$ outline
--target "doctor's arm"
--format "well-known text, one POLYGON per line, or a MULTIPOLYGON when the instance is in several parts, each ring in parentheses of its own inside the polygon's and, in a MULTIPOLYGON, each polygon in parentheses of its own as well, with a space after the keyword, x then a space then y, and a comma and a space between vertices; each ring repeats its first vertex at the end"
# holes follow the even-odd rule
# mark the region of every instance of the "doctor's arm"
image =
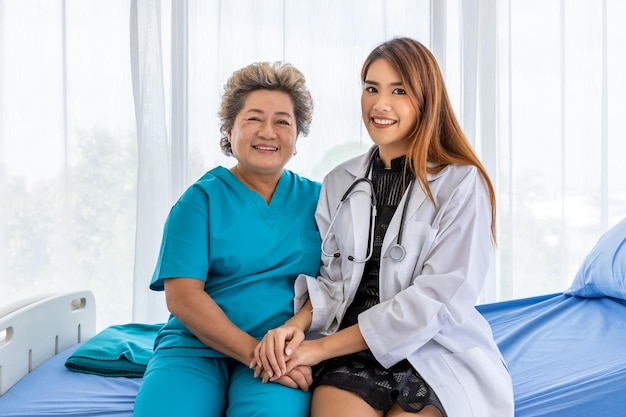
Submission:
POLYGON ((300 311, 282 326, 278 328, 270 330, 255 349, 255 358, 249 367, 255 369, 255 377, 262 376, 263 382, 274 381, 282 375, 289 374, 295 368, 303 366, 313 366, 324 360, 353 353, 367 349, 368 347, 357 323, 356 324, 331 335, 312 340, 304 340, 304 336, 310 327, 312 308, 311 302, 309 299, 300 311))
MULTIPOLYGON (((295 368, 303 366, 314 366, 325 360, 365 350, 368 346, 361 332, 358 323, 347 328, 341 330, 331 335, 312 340, 305 340, 300 343, 297 349, 287 356, 285 372, 289 373, 295 368)), ((264 382, 267 380, 274 381, 276 377, 270 378, 264 378, 264 382)))

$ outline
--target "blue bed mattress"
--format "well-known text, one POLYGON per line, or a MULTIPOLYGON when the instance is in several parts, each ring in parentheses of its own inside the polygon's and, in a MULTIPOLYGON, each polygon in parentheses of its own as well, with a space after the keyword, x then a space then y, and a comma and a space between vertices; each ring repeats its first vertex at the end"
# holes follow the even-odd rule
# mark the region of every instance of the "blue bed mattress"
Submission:
MULTIPOLYGON (((543 296, 482 305, 477 307, 490 323, 496 340, 507 362, 513 379, 517 417, 553 417, 626 416, 626 301, 610 298, 582 298, 559 294, 543 296)), ((76 346, 49 360, 24 378, 0 398, 0 416, 8 417, 23 416, 79 416, 83 417, 102 416, 132 416, 133 402, 141 382, 140 378, 108 377, 67 371, 63 363, 75 350, 76 346)))
POLYGON ((75 345, 50 359, 27 375, 0 398, 0 417, 29 417, 48 416, 81 417, 102 417, 106 416, 127 417, 132 417, 135 397, 137 393, 141 382, 141 378, 105 377, 92 374, 78 373, 67 370, 64 364, 67 359, 80 345, 75 345))
POLYGON ((478 306, 479 310, 491 324, 495 338, 505 358, 513 379, 517 417, 553 417, 626 416, 626 301, 614 298, 583 298, 560 294, 543 296, 478 306))

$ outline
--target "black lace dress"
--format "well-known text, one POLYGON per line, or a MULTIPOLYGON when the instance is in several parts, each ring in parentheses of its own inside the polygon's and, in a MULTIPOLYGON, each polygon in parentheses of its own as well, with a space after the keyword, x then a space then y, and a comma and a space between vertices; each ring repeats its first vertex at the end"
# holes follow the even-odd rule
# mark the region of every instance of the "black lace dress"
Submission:
MULTIPOLYGON (((352 354, 328 360, 317 366, 315 370, 315 385, 330 385, 356 393, 375 409, 387 412, 396 401, 404 411, 411 412, 418 412, 428 405, 434 405, 445 415, 443 408, 434 392, 406 359, 387 369, 381 366, 369 349, 352 354)), ((340 325, 340 329, 345 328, 357 323, 358 314, 379 303, 379 271, 382 242, 390 221, 408 185, 415 178, 412 173, 404 171, 405 157, 393 159, 390 169, 385 169, 381 160, 375 156, 372 172, 372 181, 377 198, 377 215, 374 234, 374 246, 372 256, 366 264, 363 276, 356 294, 340 325)))

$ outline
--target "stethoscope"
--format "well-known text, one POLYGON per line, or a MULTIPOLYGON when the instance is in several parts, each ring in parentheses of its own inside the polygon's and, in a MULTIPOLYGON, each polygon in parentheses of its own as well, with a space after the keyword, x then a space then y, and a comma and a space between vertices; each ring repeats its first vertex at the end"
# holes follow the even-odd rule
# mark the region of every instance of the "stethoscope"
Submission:
MULTIPOLYGON (((377 198, 372 181, 369 178, 372 172, 375 154, 370 161, 366 176, 358 178, 350 185, 341 198, 327 231, 324 236, 321 243, 321 251, 323 255, 331 257, 340 257, 339 250, 332 253, 326 252, 324 248, 334 224, 343 205, 347 199, 357 192, 365 192, 365 190, 354 188, 361 183, 367 183, 370 189, 370 215, 368 245, 365 258, 361 259, 357 258, 353 255, 349 255, 347 259, 356 263, 366 263, 371 257, 373 252, 374 236, 374 228, 377 210, 377 198)), ((408 190, 406 198, 403 206, 397 240, 395 244, 389 249, 389 257, 395 262, 400 262, 406 257, 406 251, 402 243, 403 226, 404 222, 410 195, 415 181, 411 181, 408 190)))

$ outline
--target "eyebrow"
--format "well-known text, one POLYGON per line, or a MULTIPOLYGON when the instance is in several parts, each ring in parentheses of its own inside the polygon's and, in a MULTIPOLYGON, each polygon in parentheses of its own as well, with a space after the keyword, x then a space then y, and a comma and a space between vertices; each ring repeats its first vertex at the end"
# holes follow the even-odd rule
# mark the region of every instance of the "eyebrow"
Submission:
MULTIPOLYGON (((292 118, 294 117, 291 113, 287 112, 280 111, 272 114, 274 115, 283 116, 292 118)), ((265 114, 262 110, 253 108, 245 111, 247 113, 253 112, 251 113, 265 114)))
MULTIPOLYGON (((364 83, 369 84, 376 86, 380 86, 380 83, 375 81, 367 80, 368 79, 364 80, 364 83)), ((390 86, 401 86, 404 84, 400 81, 396 82, 393 82, 388 85, 390 86)))

